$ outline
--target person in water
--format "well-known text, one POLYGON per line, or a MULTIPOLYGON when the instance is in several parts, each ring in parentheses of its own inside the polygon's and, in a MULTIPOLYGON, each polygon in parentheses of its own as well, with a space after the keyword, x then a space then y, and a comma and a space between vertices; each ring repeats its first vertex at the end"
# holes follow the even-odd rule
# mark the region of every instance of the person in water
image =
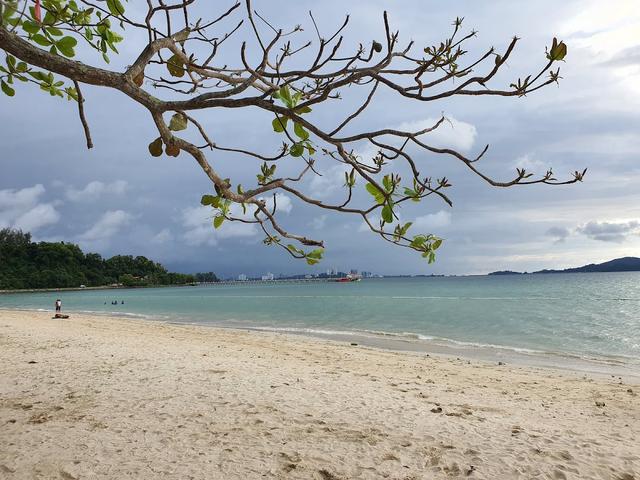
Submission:
POLYGON ((61 311, 61 307, 62 303, 60 299, 57 299, 55 302, 55 309, 56 313, 62 312, 61 311))

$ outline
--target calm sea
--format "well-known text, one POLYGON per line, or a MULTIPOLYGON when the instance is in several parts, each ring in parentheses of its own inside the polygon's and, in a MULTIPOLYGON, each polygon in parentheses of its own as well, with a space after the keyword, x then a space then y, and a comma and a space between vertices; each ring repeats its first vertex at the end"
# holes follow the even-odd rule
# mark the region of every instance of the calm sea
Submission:
POLYGON ((338 337, 358 335, 373 338, 389 338, 409 342, 430 342, 436 345, 451 345, 457 348, 504 349, 516 352, 558 354, 574 357, 595 358, 640 365, 640 272, 619 273, 454 277, 391 279, 366 279, 361 282, 344 284, 335 283, 228 285, 174 288, 134 289, 0 295, 0 308, 51 309, 57 296, 62 298, 64 310, 136 315, 167 321, 262 329, 338 337))

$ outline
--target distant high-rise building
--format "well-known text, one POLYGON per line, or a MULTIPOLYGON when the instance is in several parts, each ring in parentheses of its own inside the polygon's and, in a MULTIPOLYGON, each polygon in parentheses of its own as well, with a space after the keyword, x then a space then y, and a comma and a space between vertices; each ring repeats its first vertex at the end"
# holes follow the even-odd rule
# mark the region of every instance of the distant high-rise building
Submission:
POLYGON ((247 281, 247 275, 243 274, 241 274, 238 276, 238 280, 241 281, 247 281))
POLYGON ((274 274, 269 272, 265 275, 264 275, 261 277, 262 281, 270 281, 274 280, 274 274))
POLYGON ((358 273, 358 270, 356 269, 351 269, 350 272, 350 274, 355 275, 359 274, 358 273))

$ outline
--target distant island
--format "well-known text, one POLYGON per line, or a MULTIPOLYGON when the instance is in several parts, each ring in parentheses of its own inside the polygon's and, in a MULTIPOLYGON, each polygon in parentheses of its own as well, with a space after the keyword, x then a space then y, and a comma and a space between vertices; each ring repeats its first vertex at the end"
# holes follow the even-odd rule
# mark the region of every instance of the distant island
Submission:
MULTIPOLYGON (((624 257, 598 264, 589 264, 584 266, 559 270, 547 269, 531 272, 531 274, 547 274, 570 273, 582 273, 605 272, 619 272, 640 271, 640 258, 636 257, 624 257)), ((507 270, 503 271, 490 272, 488 275, 496 276, 501 275, 518 275, 529 274, 528 272, 518 272, 507 270)))
POLYGON ((30 233, 5 228, 0 230, 0 290, 48 289, 94 287, 136 287, 170 285, 186 285, 198 282, 214 282, 218 280, 214 273, 185 274, 170 272, 163 266, 143 256, 117 255, 107 259, 96 253, 85 253, 75 244, 63 242, 32 242, 30 233))

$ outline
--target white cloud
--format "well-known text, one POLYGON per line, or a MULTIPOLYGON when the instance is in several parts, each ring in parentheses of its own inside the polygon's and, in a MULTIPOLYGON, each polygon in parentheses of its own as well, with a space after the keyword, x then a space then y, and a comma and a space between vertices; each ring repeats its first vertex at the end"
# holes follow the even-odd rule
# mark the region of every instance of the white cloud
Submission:
POLYGON ((624 241, 631 235, 636 235, 640 234, 640 221, 636 220, 622 222, 607 222, 591 221, 577 228, 577 232, 582 234, 591 239, 600 241, 620 243, 624 241))
POLYGON ((525 154, 515 160, 514 165, 513 163, 514 168, 523 168, 529 172, 543 172, 549 169, 549 166, 542 161, 536 158, 531 154, 525 154))
POLYGON ((118 180, 111 183, 105 183, 98 181, 93 181, 87 184, 83 189, 78 190, 70 186, 65 193, 68 200, 76 202, 94 201, 104 195, 123 195, 126 191, 128 187, 128 183, 123 180, 118 180))
POLYGON ((314 175, 309 185, 311 196, 318 199, 324 199, 333 195, 338 189, 342 189, 347 190, 344 186, 345 180, 344 174, 351 171, 351 167, 344 164, 336 164, 326 170, 321 172, 322 176, 314 175))
POLYGON ((640 37, 638 33, 640 29, 640 11, 637 0, 609 0, 605 2, 600 0, 592 0, 582 5, 581 12, 571 18, 560 27, 560 32, 563 37, 568 37, 569 48, 583 49, 587 54, 584 61, 595 63, 604 64, 615 79, 627 90, 640 94, 640 65, 627 62, 630 53, 637 49, 640 44, 640 37))
POLYGON ((553 238, 555 243, 562 243, 571 235, 571 231, 568 228, 555 226, 550 228, 546 231, 546 235, 553 238))
POLYGON ((310 223, 310 225, 313 229, 317 230, 321 230, 325 227, 328 216, 325 214, 314 218, 310 223))
POLYGON ((37 185, 19 190, 8 189, 6 190, 0 190, 0 210, 25 209, 33 207, 37 203, 40 196, 46 191, 42 184, 37 184, 37 185))
MULTIPOLYGON (((275 196, 275 202, 276 212, 283 212, 289 214, 293 207, 293 205, 290 197, 286 195, 278 192, 275 196)), ((274 199, 272 195, 268 197, 262 197, 259 199, 265 201, 267 209, 271 212, 274 206, 274 199)))
POLYGON ((167 227, 159 232, 151 238, 151 242, 155 244, 162 244, 170 242, 173 238, 173 234, 171 232, 167 227))
MULTIPOLYGON (((454 117, 448 117, 438 128, 431 132, 427 133, 420 137, 421 141, 431 146, 441 148, 448 148, 465 152, 470 150, 474 145, 477 134, 477 130, 475 126, 469 123, 455 119, 454 117)), ((439 118, 426 118, 426 119, 409 122, 405 122, 398 126, 398 130, 414 132, 433 127, 438 122, 439 118)))
POLYGON ((57 223, 61 216, 52 203, 39 203, 40 198, 45 192, 45 188, 40 184, 19 190, 8 189, 6 190, 0 190, 0 228, 11 227, 32 233, 45 226, 57 223))
POLYGON ((94 241, 107 239, 115 235, 124 227, 130 223, 133 218, 131 214, 121 210, 116 210, 114 211, 107 211, 102 216, 94 225, 80 236, 80 239, 86 241, 94 241))
POLYGON ((411 230, 416 232, 420 231, 420 233, 433 233, 439 229, 445 228, 451 224, 451 213, 447 211, 441 210, 436 213, 417 217, 413 223, 411 230))
POLYGON ((587 48, 596 54, 610 56, 624 49, 640 43, 640 39, 637 33, 640 28, 640 15, 637 0, 609 0, 605 2, 598 0, 592 0, 582 5, 581 12, 567 20, 560 28, 561 35, 573 35, 571 43, 579 48, 587 48))
POLYGON ((40 204, 19 216, 14 222, 13 227, 26 232, 34 232, 44 226, 54 224, 58 222, 60 218, 59 212, 50 204, 40 204))
MULTIPOLYGON (((219 229, 215 229, 213 225, 213 208, 203 206, 186 208, 182 212, 182 220, 183 226, 187 229, 182 236, 185 242, 189 245, 196 246, 205 245, 214 246, 218 244, 220 240, 231 238, 254 237, 258 232, 256 225, 239 222, 226 221, 219 229)), ((234 204, 231 209, 230 215, 241 219, 244 215, 240 206, 234 204)))

